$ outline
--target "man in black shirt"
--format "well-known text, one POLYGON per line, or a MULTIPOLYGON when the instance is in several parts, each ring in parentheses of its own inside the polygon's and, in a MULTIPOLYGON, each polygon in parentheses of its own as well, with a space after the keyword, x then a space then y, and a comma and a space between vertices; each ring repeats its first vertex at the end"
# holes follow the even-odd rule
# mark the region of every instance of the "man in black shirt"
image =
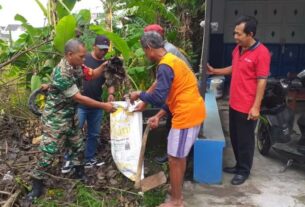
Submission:
MULTIPOLYGON (((85 153, 85 168, 90 168, 95 165, 100 166, 104 163, 102 162, 98 162, 95 156, 97 147, 98 139, 100 135, 100 131, 103 114, 102 109, 92 108, 83 105, 79 105, 78 112, 80 127, 83 128, 85 122, 87 122, 87 131, 85 153)), ((107 53, 109 48, 110 43, 108 39, 104 36, 97 36, 94 43, 92 52, 86 55, 84 63, 87 67, 92 68, 96 68, 105 62, 104 57, 107 53)), ((86 81, 85 79, 83 82, 83 94, 86 96, 98 101, 102 101, 102 87, 106 80, 103 74, 100 78, 93 80, 86 81)), ((108 102, 114 101, 114 94, 115 90, 114 86, 107 85, 108 89, 108 102)))

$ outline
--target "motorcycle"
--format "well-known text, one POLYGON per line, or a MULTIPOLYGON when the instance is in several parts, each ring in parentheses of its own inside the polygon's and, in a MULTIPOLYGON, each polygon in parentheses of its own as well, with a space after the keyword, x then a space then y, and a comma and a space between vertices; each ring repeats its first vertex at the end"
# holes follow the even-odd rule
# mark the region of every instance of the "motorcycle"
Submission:
POLYGON ((289 90, 299 90, 305 87, 305 69, 297 75, 297 78, 291 80, 285 79, 276 79, 272 78, 268 79, 266 89, 262 103, 259 121, 256 135, 257 141, 257 146, 258 150, 263 156, 267 156, 271 148, 277 153, 288 159, 286 166, 282 170, 283 172, 295 162, 301 164, 305 164, 305 113, 298 118, 297 123, 301 133, 300 135, 293 130, 293 126, 295 121, 295 113, 287 106, 287 95, 289 90))

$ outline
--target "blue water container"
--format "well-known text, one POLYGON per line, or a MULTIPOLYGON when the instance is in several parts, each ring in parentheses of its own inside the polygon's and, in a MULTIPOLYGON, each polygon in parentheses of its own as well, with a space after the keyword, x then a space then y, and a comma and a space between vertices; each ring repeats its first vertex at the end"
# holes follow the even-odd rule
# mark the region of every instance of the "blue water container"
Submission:
POLYGON ((223 150, 225 145, 225 141, 221 140, 197 139, 194 145, 194 181, 204 184, 222 184, 222 174, 223 150))

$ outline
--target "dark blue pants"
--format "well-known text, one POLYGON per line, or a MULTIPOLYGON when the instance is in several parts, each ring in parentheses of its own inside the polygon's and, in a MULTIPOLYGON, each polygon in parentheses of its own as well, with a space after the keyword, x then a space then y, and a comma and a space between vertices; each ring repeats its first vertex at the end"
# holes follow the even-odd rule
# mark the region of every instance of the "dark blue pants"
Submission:
POLYGON ((83 128, 85 121, 87 122, 87 133, 86 137, 85 156, 85 160, 88 161, 93 158, 95 157, 99 136, 100 138, 100 131, 103 115, 103 111, 100 109, 96 109, 81 107, 78 108, 78 113, 80 128, 83 128))

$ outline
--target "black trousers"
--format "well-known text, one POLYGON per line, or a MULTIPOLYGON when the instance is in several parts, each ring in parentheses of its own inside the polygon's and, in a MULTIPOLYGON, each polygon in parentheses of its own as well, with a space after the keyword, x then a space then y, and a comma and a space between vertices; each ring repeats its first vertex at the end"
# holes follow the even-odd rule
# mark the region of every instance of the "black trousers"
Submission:
POLYGON ((251 120, 247 120, 248 114, 242 113, 230 108, 229 113, 229 120, 230 136, 233 149, 236 161, 236 167, 239 174, 248 176, 252 167, 254 153, 255 145, 255 129, 257 121, 251 120))

